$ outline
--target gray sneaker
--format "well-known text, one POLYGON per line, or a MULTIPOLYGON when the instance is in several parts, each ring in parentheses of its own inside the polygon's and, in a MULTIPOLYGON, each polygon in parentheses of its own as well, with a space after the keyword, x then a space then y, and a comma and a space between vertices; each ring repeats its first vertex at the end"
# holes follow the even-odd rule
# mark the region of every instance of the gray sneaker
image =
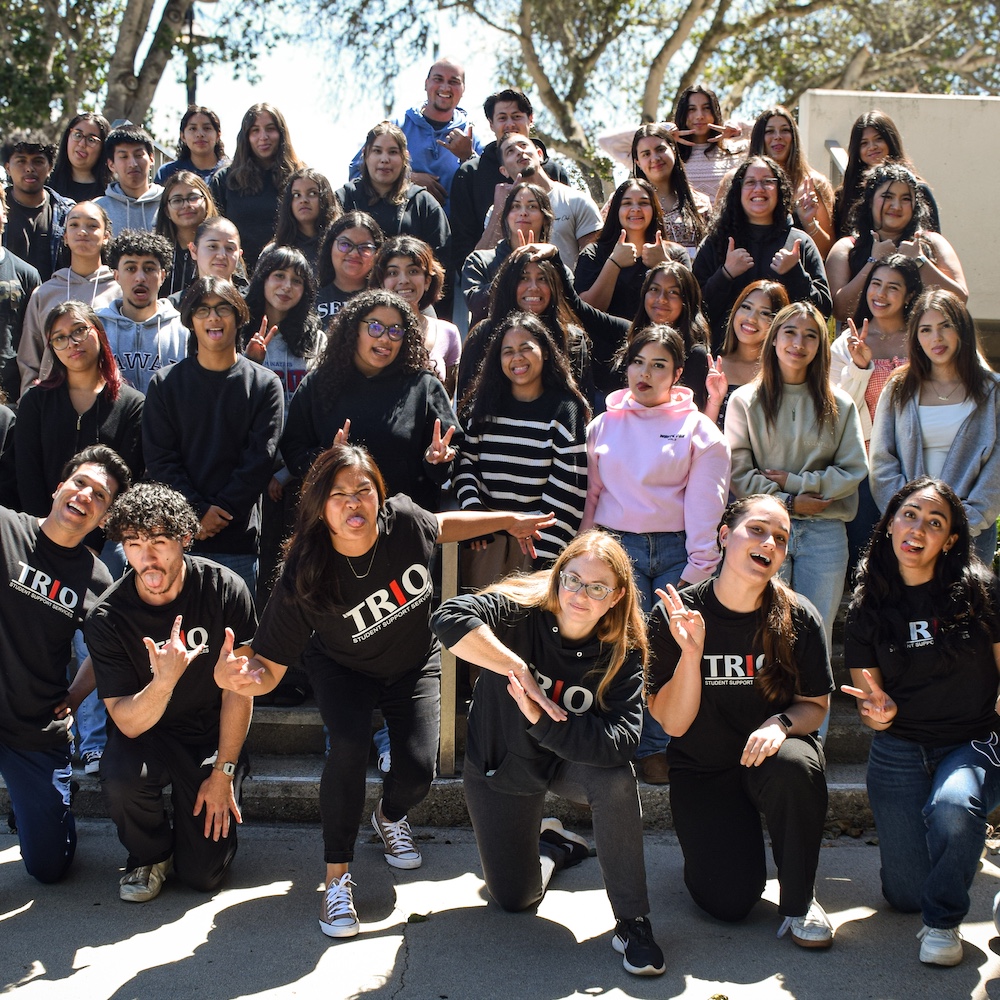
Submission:
POLYGON ((934 928, 924 925, 917 936, 921 943, 919 959, 922 963, 949 967, 961 964, 963 957, 963 946, 959 928, 934 928))
POLYGON ((172 856, 162 862, 133 869, 120 879, 120 900, 140 903, 150 901, 158 895, 167 876, 172 868, 172 856))

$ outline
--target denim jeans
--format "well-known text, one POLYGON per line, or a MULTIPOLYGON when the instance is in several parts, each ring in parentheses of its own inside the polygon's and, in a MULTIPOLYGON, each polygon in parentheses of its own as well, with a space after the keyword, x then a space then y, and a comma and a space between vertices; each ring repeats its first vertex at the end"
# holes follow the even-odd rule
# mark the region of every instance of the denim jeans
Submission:
MULTIPOLYGON (((95 689, 80 704, 75 714, 75 725, 77 741, 76 751, 81 758, 88 752, 103 753, 107 739, 106 727, 107 719, 106 710, 95 689)), ((77 631, 72 642, 78 667, 89 654, 81 631, 77 631)))
POLYGON ((786 558, 780 570, 780 578, 814 605, 822 618, 828 647, 832 644, 832 627, 843 595, 848 556, 848 541, 845 523, 838 520, 826 520, 815 518, 794 518, 786 558))
POLYGON ((69 743, 58 749, 41 751, 19 750, 0 742, 0 772, 6 784, 17 823, 22 859, 29 874, 42 883, 56 882, 64 876, 74 856, 77 840, 74 817, 71 811, 70 783, 72 772, 69 743))
POLYGON ((904 912, 920 912, 927 927, 956 928, 969 911, 969 893, 985 840, 987 815, 1000 803, 1000 759, 995 745, 975 741, 933 749, 879 731, 872 740, 866 783, 880 841, 882 893, 893 907, 904 912))
MULTIPOLYGON (((686 536, 684 531, 647 533, 612 532, 619 540, 632 562, 634 580, 638 591, 643 612, 648 615, 657 599, 655 589, 664 589, 669 584, 676 586, 687 563, 686 536)), ((669 742, 669 738, 660 725, 644 707, 641 737, 636 752, 636 758, 640 759, 663 751, 669 742)))
POLYGON ((974 553, 992 570, 997 543, 997 534, 996 525, 994 524, 970 540, 971 547, 974 553))

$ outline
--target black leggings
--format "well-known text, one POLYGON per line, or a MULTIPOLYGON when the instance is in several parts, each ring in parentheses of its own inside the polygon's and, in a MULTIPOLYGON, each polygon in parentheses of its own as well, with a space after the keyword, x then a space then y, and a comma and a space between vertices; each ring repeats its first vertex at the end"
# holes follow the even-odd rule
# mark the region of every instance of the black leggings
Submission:
POLYGON ((324 843, 324 861, 330 865, 352 862, 355 842, 364 810, 366 773, 371 736, 372 711, 379 706, 388 726, 392 753, 392 768, 384 777, 382 812, 388 821, 398 821, 427 795, 435 773, 440 729, 440 652, 436 649, 423 666, 391 681, 377 679, 342 666, 318 655, 305 656, 304 665, 329 736, 330 748, 320 784, 320 805, 324 843))
POLYGON ((828 799, 823 749, 818 742, 809 736, 787 738, 776 754, 757 767, 738 766, 721 772, 701 773, 671 768, 670 800, 675 829, 683 851, 685 883, 695 903, 718 920, 739 921, 746 917, 762 894, 767 878, 761 812, 767 823, 780 889, 779 912, 784 916, 804 916, 813 897, 816 871, 828 799))
MULTIPOLYGON (((564 760, 548 790, 580 804, 591 804, 598 859, 615 918, 629 919, 649 913, 643 850, 641 809, 633 766, 597 767, 564 760)), ((539 858, 539 835, 546 794, 516 795, 495 791, 488 779, 470 765, 463 774, 465 793, 488 890, 498 904, 507 911, 522 911, 540 902, 555 868, 550 857, 539 858)))

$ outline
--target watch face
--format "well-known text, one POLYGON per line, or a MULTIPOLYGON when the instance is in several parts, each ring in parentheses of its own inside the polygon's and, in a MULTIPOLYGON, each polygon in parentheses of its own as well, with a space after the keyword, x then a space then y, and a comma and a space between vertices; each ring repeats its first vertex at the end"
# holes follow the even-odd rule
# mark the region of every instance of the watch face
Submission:
POLYGON ((216 768, 231 778, 234 775, 236 767, 234 763, 230 762, 224 762, 216 765, 216 768))

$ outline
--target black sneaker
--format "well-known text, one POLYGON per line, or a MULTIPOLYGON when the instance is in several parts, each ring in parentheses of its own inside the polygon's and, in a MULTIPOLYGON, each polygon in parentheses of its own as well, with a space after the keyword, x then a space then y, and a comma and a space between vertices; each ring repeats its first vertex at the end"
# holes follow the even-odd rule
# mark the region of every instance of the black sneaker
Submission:
POLYGON ((571 867, 590 857, 590 847, 586 840, 579 835, 565 829, 557 818, 551 817, 542 820, 540 827, 540 841, 564 851, 567 856, 564 867, 571 867))
POLYGON ((662 951, 653 938, 651 926, 647 918, 642 916, 626 920, 618 920, 612 943, 614 950, 623 956, 623 968, 634 975, 662 975, 665 971, 665 963, 662 951))

